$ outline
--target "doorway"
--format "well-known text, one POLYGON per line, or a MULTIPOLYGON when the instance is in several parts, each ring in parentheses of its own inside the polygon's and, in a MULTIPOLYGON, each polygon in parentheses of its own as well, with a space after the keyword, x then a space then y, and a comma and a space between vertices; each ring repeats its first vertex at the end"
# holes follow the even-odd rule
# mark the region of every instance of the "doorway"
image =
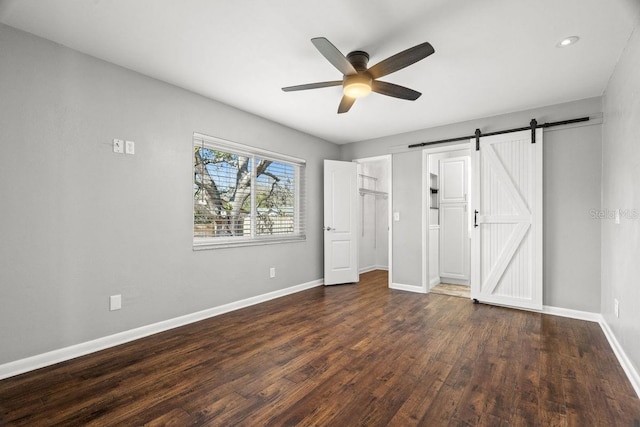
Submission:
MULTIPOLYGON (((433 230, 441 230, 447 219, 442 216, 442 209, 438 209, 438 223, 432 223, 431 210, 444 200, 440 195, 439 180, 435 179, 435 192, 431 191, 431 181, 436 169, 430 161, 437 158, 442 162, 439 155, 465 157, 464 150, 468 150, 472 163, 469 179, 473 184, 473 190, 467 193, 467 212, 458 223, 467 223, 467 242, 471 248, 471 257, 467 279, 470 290, 470 297, 473 301, 541 311, 543 300, 542 262, 543 258, 542 185, 543 135, 541 126, 530 130, 516 129, 473 138, 467 143, 423 150, 423 291, 428 292, 436 282, 442 281, 444 271, 435 270, 443 266, 442 261, 435 258, 442 255, 440 246, 444 240, 433 230)), ((467 181, 467 189, 471 190, 471 184, 467 181)))
POLYGON ((376 270, 388 270, 389 284, 391 283, 391 262, 392 258, 391 249, 391 192, 392 186, 391 155, 379 156, 352 160, 358 165, 358 207, 359 227, 358 234, 359 262, 359 272, 363 273, 376 270))
POLYGON ((424 286, 426 291, 436 293, 470 298, 470 272, 471 246, 470 241, 471 171, 471 154, 468 144, 427 149, 423 153, 423 172, 425 184, 423 188, 423 225, 425 256, 423 260, 424 286))

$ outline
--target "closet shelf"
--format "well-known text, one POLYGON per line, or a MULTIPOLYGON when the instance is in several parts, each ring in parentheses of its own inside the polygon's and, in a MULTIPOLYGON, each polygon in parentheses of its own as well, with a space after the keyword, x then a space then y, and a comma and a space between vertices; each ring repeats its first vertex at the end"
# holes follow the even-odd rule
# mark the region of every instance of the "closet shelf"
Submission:
POLYGON ((386 198, 388 197, 388 193, 386 192, 374 190, 363 188, 359 188, 359 191, 361 195, 365 195, 367 194, 374 195, 377 197, 381 197, 386 198))

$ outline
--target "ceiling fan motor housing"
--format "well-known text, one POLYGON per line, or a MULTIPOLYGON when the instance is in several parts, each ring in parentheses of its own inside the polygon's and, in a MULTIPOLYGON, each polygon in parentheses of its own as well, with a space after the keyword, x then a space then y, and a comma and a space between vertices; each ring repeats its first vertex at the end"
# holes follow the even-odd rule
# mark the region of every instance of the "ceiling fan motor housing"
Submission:
POLYGON ((351 63, 357 72, 357 74, 352 74, 344 75, 343 80, 343 91, 345 95, 354 98, 359 98, 368 95, 371 91, 371 87, 373 79, 367 71, 367 64, 370 56, 364 51, 355 51, 350 53, 346 56, 347 60, 351 63))
POLYGON ((367 65, 370 58, 367 52, 361 51, 354 51, 349 53, 346 57, 347 59, 353 66, 358 72, 365 71, 367 70, 367 65))

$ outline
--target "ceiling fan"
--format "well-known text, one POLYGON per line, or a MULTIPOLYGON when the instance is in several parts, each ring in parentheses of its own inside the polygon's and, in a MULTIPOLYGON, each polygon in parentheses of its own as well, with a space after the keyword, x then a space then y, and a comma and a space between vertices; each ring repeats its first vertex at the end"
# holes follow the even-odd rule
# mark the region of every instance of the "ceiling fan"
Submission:
POLYGON ((311 38, 311 41, 321 54, 335 67, 343 74, 344 79, 285 87, 281 89, 286 92, 320 88, 343 85, 343 96, 338 108, 338 114, 348 112, 357 98, 364 97, 373 91, 384 95, 413 101, 420 97, 421 93, 405 87, 391 83, 377 80, 379 78, 409 66, 436 52, 430 43, 426 42, 405 50, 386 59, 367 69, 369 57, 368 53, 363 51, 352 51, 345 57, 329 40, 323 37, 311 38))

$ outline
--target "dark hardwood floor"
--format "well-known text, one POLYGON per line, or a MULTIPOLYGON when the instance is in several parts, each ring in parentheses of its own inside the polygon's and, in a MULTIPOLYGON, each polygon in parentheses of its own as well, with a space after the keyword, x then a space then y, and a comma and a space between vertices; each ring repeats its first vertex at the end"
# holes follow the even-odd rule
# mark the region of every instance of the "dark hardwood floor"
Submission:
POLYGON ((0 382, 0 426, 85 426, 139 425, 292 426, 296 425, 367 426, 527 425, 540 426, 638 426, 640 418, 640 403, 598 324, 472 303, 462 298, 431 294, 425 295, 388 290, 386 272, 365 273, 360 284, 316 288, 176 329, 0 382))

